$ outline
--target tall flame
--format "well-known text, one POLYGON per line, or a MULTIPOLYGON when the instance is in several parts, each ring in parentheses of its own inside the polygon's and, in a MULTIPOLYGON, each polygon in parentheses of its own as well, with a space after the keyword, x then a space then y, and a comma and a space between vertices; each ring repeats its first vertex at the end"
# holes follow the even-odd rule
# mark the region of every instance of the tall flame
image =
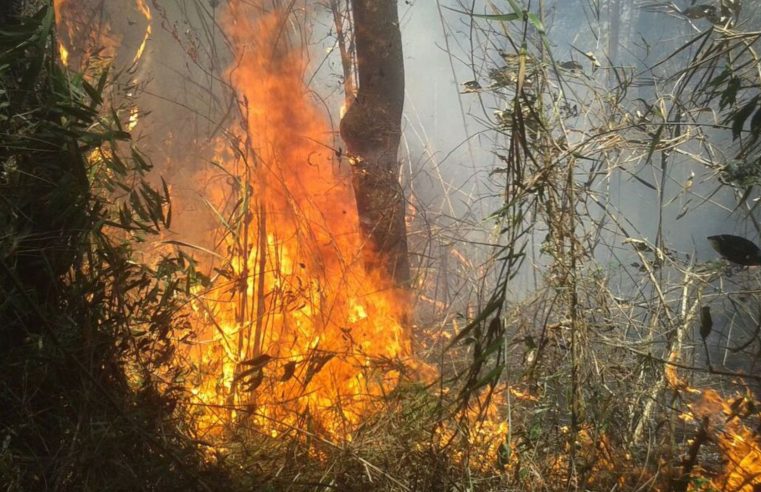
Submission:
MULTIPOLYGON (((54 15, 58 28, 59 34, 62 30, 62 25, 64 0, 53 0, 54 15)), ((62 41, 58 39, 58 47, 59 55, 61 62, 64 66, 68 66, 69 60, 69 54, 68 50, 62 41)))
POLYGON ((399 322, 406 306, 380 273, 365 271, 358 218, 347 168, 342 168, 330 146, 331 127, 311 99, 303 77, 307 63, 300 47, 290 45, 286 28, 287 12, 232 0, 224 22, 228 36, 233 40, 235 61, 228 74, 244 106, 247 142, 253 155, 247 162, 228 160, 223 164, 231 175, 244 176, 243 181, 216 198, 221 210, 230 194, 237 193, 237 207, 249 210, 235 231, 223 227, 223 252, 232 254, 228 286, 202 298, 214 326, 208 330, 214 343, 199 345, 193 355, 207 374, 196 393, 206 403, 223 403, 253 409, 253 419, 266 427, 274 420, 289 423, 305 416, 330 433, 343 435, 398 378, 401 358, 409 353, 409 343, 399 322))

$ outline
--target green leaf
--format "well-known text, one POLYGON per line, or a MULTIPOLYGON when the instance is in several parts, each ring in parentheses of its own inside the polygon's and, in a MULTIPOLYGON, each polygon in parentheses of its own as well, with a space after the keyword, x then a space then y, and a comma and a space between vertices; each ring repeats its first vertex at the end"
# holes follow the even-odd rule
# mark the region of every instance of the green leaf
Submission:
POLYGON ((523 13, 497 14, 478 14, 470 12, 462 11, 454 9, 448 7, 444 7, 448 10, 455 12, 475 18, 479 18, 496 21, 504 21, 508 22, 518 20, 523 18, 523 13))
POLYGON ((523 16, 523 14, 525 10, 522 6, 517 3, 516 0, 508 0, 515 14, 521 15, 521 19, 523 16))
POLYGON ((256 370, 261 369, 266 366, 267 363, 272 360, 272 356, 267 354, 263 354, 258 356, 251 359, 245 360, 238 363, 241 365, 250 366, 250 370, 256 370))
POLYGON ((454 337, 447 347, 449 349, 465 337, 493 313, 499 309, 502 304, 502 299, 498 297, 492 299, 476 317, 454 337))
POLYGON ((520 20, 523 16, 520 14, 511 13, 509 14, 469 14, 473 17, 480 18, 497 21, 506 21, 510 22, 511 21, 520 20))
POLYGON ((545 34, 545 29, 542 22, 536 14, 532 13, 528 13, 527 15, 529 21, 540 34, 545 34))

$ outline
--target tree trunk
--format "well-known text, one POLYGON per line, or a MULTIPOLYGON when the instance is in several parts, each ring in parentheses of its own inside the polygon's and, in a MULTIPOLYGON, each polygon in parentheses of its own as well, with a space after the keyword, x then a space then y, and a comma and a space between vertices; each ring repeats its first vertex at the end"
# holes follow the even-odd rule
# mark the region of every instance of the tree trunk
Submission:
POLYGON ((385 270, 399 287, 409 287, 410 276, 405 223, 405 199, 399 180, 399 167, 397 156, 401 135, 401 121, 404 98, 404 66, 396 0, 351 0, 353 16, 359 85, 357 96, 342 119, 340 129, 352 163, 353 183, 362 231, 367 241, 366 261, 369 268, 385 270))

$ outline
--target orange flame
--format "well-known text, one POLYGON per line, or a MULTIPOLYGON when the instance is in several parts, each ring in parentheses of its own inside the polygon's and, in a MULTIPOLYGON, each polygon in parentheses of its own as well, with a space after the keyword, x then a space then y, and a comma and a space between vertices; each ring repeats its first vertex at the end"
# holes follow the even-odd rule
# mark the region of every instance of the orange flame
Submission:
MULTIPOLYGON (((230 195, 236 195, 236 207, 247 209, 236 228, 223 227, 222 251, 233 253, 226 275, 230 281, 227 286, 202 297, 207 318, 207 343, 196 347, 191 355, 205 374, 195 393, 210 408, 222 404, 235 406, 235 417, 246 407, 257 424, 271 428, 273 420, 290 425, 304 418, 335 436, 350 436, 350 429, 398 379, 403 368, 400 360, 410 352, 400 321, 407 306, 379 273, 365 271, 358 219, 348 170, 335 161, 336 155, 324 142, 332 136, 329 124, 310 98, 303 77, 307 62, 300 49, 288 43, 287 14, 233 1, 224 20, 228 36, 234 40, 236 62, 228 74, 240 97, 246 117, 246 136, 253 158, 235 160, 227 156, 223 163, 230 175, 243 176, 230 190, 220 190, 215 202, 221 211, 230 195)), ((212 427, 214 418, 226 419, 218 414, 205 422, 212 427)))
MULTIPOLYGON (((62 64, 75 70, 89 73, 91 69, 97 72, 108 67, 120 53, 126 52, 123 45, 126 29, 119 24, 120 19, 127 26, 130 22, 125 12, 129 12, 129 7, 116 2, 104 2, 100 0, 52 0, 57 30, 57 41, 60 60, 62 64)), ((142 37, 142 41, 135 56, 130 56, 133 65, 140 60, 152 31, 152 17, 151 12, 144 0, 136 0, 135 8, 146 20, 146 30, 142 37)))
POLYGON ((741 417, 756 405, 745 397, 739 397, 730 403, 713 390, 704 390, 700 400, 690 405, 693 414, 700 419, 705 420, 709 434, 720 450, 723 462, 723 469, 711 481, 712 490, 739 492, 753 492, 761 489, 761 443, 757 435, 743 423, 741 417))
POLYGON ((69 50, 66 45, 66 41, 62 38, 66 37, 67 40, 71 38, 73 26, 69 19, 68 14, 63 11, 67 8, 68 4, 67 0, 54 0, 53 5, 58 37, 58 49, 61 62, 64 66, 69 66, 69 50))

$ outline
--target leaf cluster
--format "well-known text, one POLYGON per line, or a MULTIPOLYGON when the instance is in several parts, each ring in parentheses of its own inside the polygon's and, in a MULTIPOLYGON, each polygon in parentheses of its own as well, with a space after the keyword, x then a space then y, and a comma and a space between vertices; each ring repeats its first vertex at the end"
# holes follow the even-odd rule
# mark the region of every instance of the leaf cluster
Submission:
POLYGON ((0 375, 0 481, 11 490, 190 490, 206 488, 199 452, 177 428, 171 413, 180 396, 179 374, 169 366, 177 338, 189 335, 179 310, 197 277, 191 258, 166 252, 155 264, 146 264, 135 244, 169 226, 171 209, 167 185, 156 190, 147 180, 151 165, 131 144, 116 110, 104 110, 110 79, 106 72, 93 79, 68 72, 57 63, 53 10, 48 5, 33 16, 20 18, 0 28, 0 375), (130 158, 121 157, 126 148, 130 158))

